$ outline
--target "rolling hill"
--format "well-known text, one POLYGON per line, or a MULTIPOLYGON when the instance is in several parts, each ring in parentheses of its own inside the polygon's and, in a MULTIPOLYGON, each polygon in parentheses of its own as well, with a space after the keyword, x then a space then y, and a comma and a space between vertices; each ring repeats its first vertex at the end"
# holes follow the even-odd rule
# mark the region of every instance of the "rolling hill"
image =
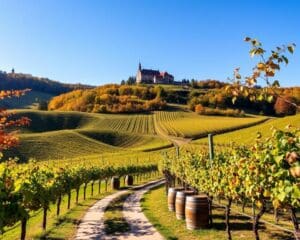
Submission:
POLYGON ((19 98, 14 98, 2 100, 0 102, 0 107, 9 109, 30 108, 36 108, 38 103, 42 101, 49 101, 52 97, 77 89, 85 89, 92 88, 92 86, 80 84, 69 84, 63 83, 46 78, 36 77, 30 74, 16 73, 7 73, 0 70, 0 90, 11 90, 32 89, 26 95, 19 98))
MULTIPOLYGON (((238 130, 214 136, 214 141, 216 144, 223 145, 229 144, 231 142, 235 142, 241 144, 248 144, 252 143, 255 139, 258 132, 262 133, 263 137, 270 137, 272 133, 272 128, 274 127, 279 129, 283 129, 289 124, 295 127, 296 127, 300 128, 300 114, 295 115, 282 118, 272 118, 265 122, 261 124, 252 126, 248 128, 238 130)), ((204 139, 200 139, 193 142, 194 143, 199 143, 206 144, 208 140, 204 139)))
POLYGON ((117 154, 120 156, 138 156, 147 152, 150 154, 154 151, 158 151, 167 148, 172 147, 172 142, 178 138, 185 139, 192 137, 193 138, 206 136, 208 132, 213 132, 217 133, 227 131, 248 127, 249 125, 258 124, 266 120, 266 118, 253 116, 244 118, 216 117, 208 117, 200 116, 192 112, 186 112, 179 109, 170 111, 156 112, 145 114, 105 114, 74 112, 46 111, 28 110, 17 110, 15 117, 22 116, 28 116, 32 121, 30 126, 26 128, 22 128, 20 134, 20 144, 16 149, 6 152, 4 156, 17 156, 23 161, 33 158, 39 161, 48 160, 56 160, 71 159, 81 157, 87 158, 98 156, 114 156, 117 154))

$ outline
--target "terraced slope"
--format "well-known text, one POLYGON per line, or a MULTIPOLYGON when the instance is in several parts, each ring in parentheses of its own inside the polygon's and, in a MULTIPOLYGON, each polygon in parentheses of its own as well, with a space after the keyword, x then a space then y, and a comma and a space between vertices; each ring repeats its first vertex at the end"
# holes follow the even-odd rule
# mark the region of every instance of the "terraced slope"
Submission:
POLYGON ((205 136, 209 133, 217 133, 229 131, 249 126, 260 123, 268 118, 262 117, 250 117, 238 118, 218 116, 204 116, 198 115, 194 113, 165 111, 155 112, 156 121, 159 129, 160 129, 169 135, 177 137, 193 138, 197 138, 205 136))
POLYGON ((104 152, 113 152, 119 149, 114 147, 92 139, 80 134, 75 131, 67 130, 59 130, 61 131, 44 132, 46 133, 25 134, 21 135, 20 144, 16 151, 14 151, 21 160, 26 160, 32 158, 39 160, 60 159, 76 157, 85 156, 93 154, 101 154, 104 152))
POLYGON ((160 149, 172 146, 170 142, 157 136, 153 135, 132 134, 124 132, 119 132, 107 130, 103 131, 87 130, 79 130, 78 132, 91 138, 105 143, 114 146, 121 148, 125 148, 125 149, 129 148, 133 150, 147 151, 160 149))
POLYGON ((27 116, 32 120, 32 124, 27 128, 22 129, 21 136, 21 144, 16 150, 7 155, 17 156, 23 160, 27 160, 31 158, 39 160, 45 160, 66 159, 90 156, 99 156, 115 154, 138 155, 142 152, 158 150, 173 146, 171 142, 178 144, 177 140, 188 144, 188 138, 194 138, 205 136, 210 132, 220 132, 229 131, 240 128, 266 120, 264 117, 258 117, 236 118, 224 117, 200 116, 194 113, 182 111, 178 109, 173 111, 155 112, 151 114, 101 114, 70 112, 49 112, 29 110, 23 110, 17 111, 17 115, 22 116, 27 116))
POLYGON ((153 114, 129 114, 127 115, 122 114, 118 115, 106 115, 105 117, 104 124, 108 126, 111 129, 116 131, 143 134, 148 134, 155 135, 156 133, 154 125, 154 119, 153 114))
POLYGON ((16 117, 25 116, 31 119, 31 125, 20 130, 23 133, 41 133, 50 131, 54 131, 67 129, 96 128, 97 126, 106 127, 104 124, 104 120, 105 120, 103 116, 99 114, 89 114, 77 112, 53 112, 47 111, 25 110, 16 110, 16 117))
POLYGON ((20 136, 21 142, 17 149, 7 152, 5 156, 17 156, 23 161, 33 158, 37 160, 50 160, 82 157, 116 153, 130 155, 139 155, 139 152, 152 151, 172 146, 169 141, 161 138, 155 134, 154 123, 154 119, 152 114, 133 114, 131 115, 97 114, 73 112, 53 112, 29 110, 18 110, 15 117, 22 116, 28 116, 32 121, 30 126, 22 129, 20 136))
MULTIPOLYGON (((257 132, 261 132, 265 138, 272 134, 272 127, 281 128, 281 129, 285 128, 288 124, 290 124, 296 127, 300 127, 300 114, 297 115, 281 118, 277 118, 271 119, 259 125, 231 132, 218 135, 217 134, 214 138, 214 142, 221 145, 225 144, 229 144, 231 142, 242 143, 244 144, 253 143, 253 140, 256 138, 257 132)), ((196 143, 205 143, 208 141, 205 139, 200 139, 196 141, 193 142, 196 143)))

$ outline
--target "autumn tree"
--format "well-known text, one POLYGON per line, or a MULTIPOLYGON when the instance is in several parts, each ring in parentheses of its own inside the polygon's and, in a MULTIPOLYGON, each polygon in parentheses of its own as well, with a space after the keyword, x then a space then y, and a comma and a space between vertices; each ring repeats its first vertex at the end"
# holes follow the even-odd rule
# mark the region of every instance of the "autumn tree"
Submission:
POLYGON ((244 96, 248 98, 252 101, 258 100, 261 101, 266 100, 272 102, 275 98, 279 98, 284 101, 294 106, 295 108, 300 109, 300 107, 297 103, 289 101, 287 97, 281 94, 279 81, 275 77, 278 72, 281 68, 283 64, 287 65, 289 61, 287 57, 287 53, 293 54, 296 46, 294 43, 286 45, 279 46, 274 49, 268 54, 266 50, 263 47, 262 43, 256 39, 248 37, 244 38, 246 42, 250 43, 250 49, 249 53, 251 57, 257 57, 258 61, 253 68, 252 73, 248 76, 242 77, 240 73, 239 67, 234 70, 233 77, 228 79, 233 83, 226 87, 226 90, 233 94, 232 101, 235 103, 239 96, 244 96), (262 88, 259 92, 256 91, 256 87, 260 79, 266 86, 262 88))
POLYGON ((275 111, 277 115, 282 116, 288 115, 292 115, 296 114, 297 109, 295 105, 291 104, 295 102, 295 99, 287 96, 288 97, 283 97, 277 98, 277 99, 274 106, 275 111))
MULTIPOLYGON (((17 127, 28 125, 30 122, 29 118, 25 117, 22 117, 18 119, 12 119, 13 113, 8 111, 5 109, 0 109, 0 152, 1 152, 6 149, 16 146, 18 143, 18 136, 16 135, 17 131, 14 129, 17 127)), ((14 90, 10 91, 0 91, 0 100, 2 99, 14 97, 19 97, 26 93, 29 90, 14 90)))
POLYGON ((50 110, 66 110, 101 113, 128 113, 149 111, 156 110, 161 110, 167 105, 163 99, 165 93, 162 88, 159 87, 119 85, 113 84, 109 84, 97 88, 85 90, 77 90, 54 97, 49 103, 48 108, 50 110))

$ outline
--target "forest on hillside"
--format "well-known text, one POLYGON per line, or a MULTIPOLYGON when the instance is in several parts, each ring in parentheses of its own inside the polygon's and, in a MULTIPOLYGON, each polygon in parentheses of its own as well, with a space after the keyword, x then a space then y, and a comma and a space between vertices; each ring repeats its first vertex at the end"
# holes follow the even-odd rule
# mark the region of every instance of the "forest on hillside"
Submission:
POLYGON ((205 91, 192 90, 188 97, 188 104, 190 109, 199 113, 209 115, 210 111, 212 114, 210 115, 217 115, 215 111, 211 111, 211 109, 218 109, 220 113, 223 110, 233 109, 240 110, 267 115, 292 115, 296 113, 296 107, 288 103, 292 102, 296 104, 300 103, 300 87, 282 88, 278 88, 274 90, 275 92, 270 93, 270 89, 268 94, 273 94, 271 98, 267 99, 263 96, 267 94, 264 91, 264 89, 260 88, 255 89, 255 99, 251 99, 246 96, 242 95, 236 96, 236 100, 234 103, 232 100, 234 96, 234 92, 226 91, 226 86, 216 89, 212 89, 205 91))
POLYGON ((109 84, 97 88, 76 90, 53 98, 49 103, 48 110, 58 110, 77 111, 101 113, 127 113, 151 111, 164 109, 168 103, 173 103, 186 105, 191 110, 203 115, 212 115, 243 116, 245 112, 266 115, 273 115, 282 116, 295 114, 297 109, 287 102, 300 103, 300 87, 282 88, 277 88, 271 98, 267 99, 263 97, 265 93, 263 88, 258 87, 254 89, 256 97, 255 99, 250 99, 246 96, 241 95, 236 97, 236 102, 232 101, 234 93, 226 90, 226 84, 216 81, 211 82, 207 81, 202 82, 194 82, 195 87, 190 86, 188 89, 175 86, 174 87, 159 85, 125 85, 109 84))
POLYGON ((47 78, 42 78, 33 76, 30 74, 17 73, 11 72, 13 73, 7 73, 0 70, 0 90, 10 90, 15 89, 13 90, 29 89, 54 95, 57 95, 77 89, 82 89, 91 88, 91 86, 80 84, 69 84, 63 83, 56 81, 51 80, 47 78))
POLYGON ((85 90, 77 90, 54 97, 49 103, 48 108, 50 110, 59 110, 76 111, 100 113, 126 113, 141 112, 157 110, 162 110, 166 106, 166 102, 162 100, 161 95, 162 89, 161 87, 143 86, 123 86, 111 84, 109 85, 105 85, 97 88, 85 90))

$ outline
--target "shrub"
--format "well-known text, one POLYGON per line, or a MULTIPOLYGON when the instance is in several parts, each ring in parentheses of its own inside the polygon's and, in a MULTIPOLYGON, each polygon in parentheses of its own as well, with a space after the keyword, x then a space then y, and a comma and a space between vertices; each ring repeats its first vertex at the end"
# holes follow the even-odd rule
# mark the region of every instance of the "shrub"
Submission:
POLYGON ((195 107, 195 112, 199 114, 205 114, 205 109, 201 104, 197 104, 195 107))
POLYGON ((164 94, 162 88, 152 87, 130 86, 126 85, 122 86, 111 84, 93 89, 85 90, 79 90, 64 94, 53 98, 48 105, 49 110, 65 110, 89 112, 102 113, 127 113, 148 111, 161 110, 167 105, 160 97, 164 94))
POLYGON ((281 116, 292 115, 296 114, 297 108, 291 103, 295 102, 295 99, 292 97, 286 96, 284 97, 278 97, 274 106, 274 109, 277 115, 281 116))

